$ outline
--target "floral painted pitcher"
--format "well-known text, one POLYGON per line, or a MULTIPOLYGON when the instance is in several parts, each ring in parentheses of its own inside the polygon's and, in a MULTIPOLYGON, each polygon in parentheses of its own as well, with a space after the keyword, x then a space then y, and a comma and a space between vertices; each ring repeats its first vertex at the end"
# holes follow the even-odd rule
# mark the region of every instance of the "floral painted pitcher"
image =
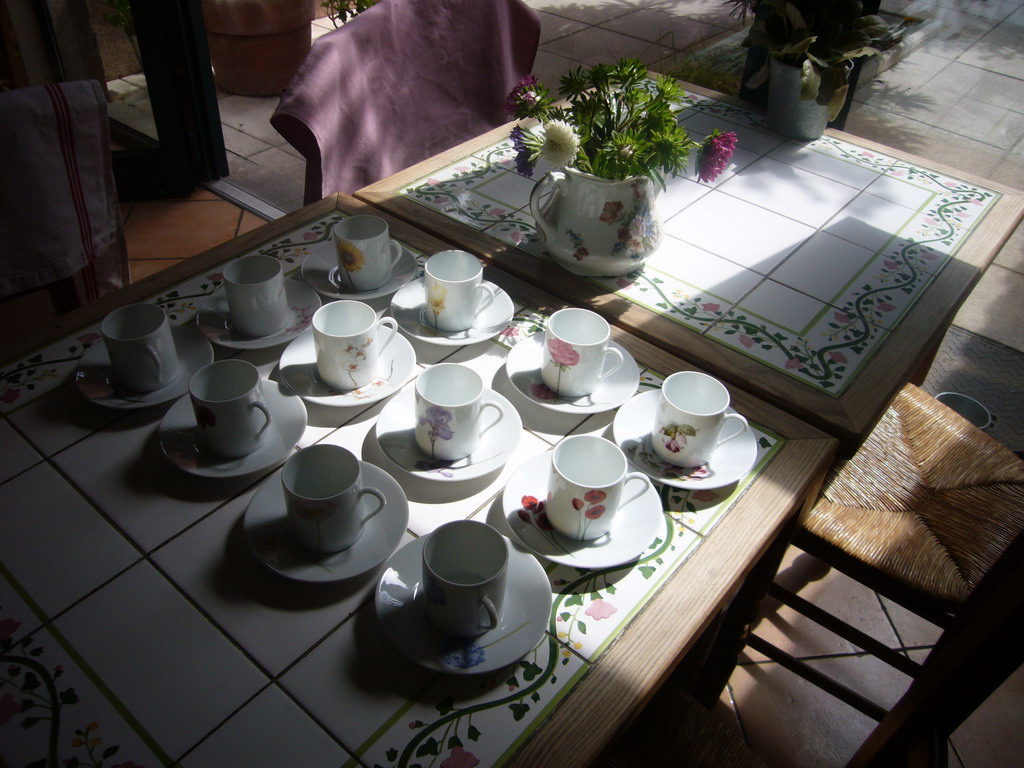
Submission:
POLYGON ((530 207, 537 224, 538 233, 546 245, 547 250, 567 271, 583 275, 621 276, 639 269, 660 244, 662 237, 662 225, 656 209, 656 188, 649 178, 638 176, 619 181, 601 178, 569 168, 559 171, 551 171, 538 182, 531 195, 530 207))

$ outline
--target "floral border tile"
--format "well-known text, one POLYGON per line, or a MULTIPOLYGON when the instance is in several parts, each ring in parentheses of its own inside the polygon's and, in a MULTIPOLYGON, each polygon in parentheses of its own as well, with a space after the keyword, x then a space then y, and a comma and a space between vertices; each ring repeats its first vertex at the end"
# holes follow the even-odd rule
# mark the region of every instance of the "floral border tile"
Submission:
MULTIPOLYGON (((520 661, 490 675, 473 677, 437 676, 434 684, 392 716, 389 722, 356 750, 363 763, 377 767, 406 766, 413 768, 439 764, 444 766, 503 765, 517 748, 547 717, 560 700, 576 686, 589 667, 573 654, 563 655, 557 642, 546 633, 540 644, 520 661)), ((354 768, 359 764, 350 760, 345 766, 354 768)))
POLYGON ((99 765, 115 761, 122 766, 146 766, 171 765, 171 758, 79 656, 55 629, 36 629, 27 633, 25 627, 39 627, 40 609, 31 607, 23 599, 25 592, 0 564, 0 655, 4 659, 0 673, 0 735, 17 728, 18 738, 0 738, 0 763, 7 765, 67 765, 76 760, 78 765, 99 765))
POLYGON ((669 577, 683 564, 702 542, 703 538, 670 515, 663 515, 663 531, 636 562, 612 568, 587 570, 557 564, 549 570, 554 596, 549 631, 556 635, 564 647, 561 652, 564 659, 570 655, 570 649, 589 661, 595 661, 618 637, 669 577))

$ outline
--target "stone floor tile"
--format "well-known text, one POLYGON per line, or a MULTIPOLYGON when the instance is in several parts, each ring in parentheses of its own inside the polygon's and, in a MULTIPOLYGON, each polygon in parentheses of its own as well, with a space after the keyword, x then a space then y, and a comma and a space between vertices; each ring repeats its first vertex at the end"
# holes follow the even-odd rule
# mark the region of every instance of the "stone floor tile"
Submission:
POLYGON ((269 122, 270 117, 277 106, 279 100, 275 97, 263 98, 230 95, 218 100, 218 104, 222 123, 272 145, 281 144, 282 138, 269 122))
POLYGON ((1024 300, 1024 274, 1010 270, 998 265, 993 265, 986 272, 962 306, 954 319, 956 325, 1020 351, 1024 351, 1024 300))
POLYGON ((615 17, 626 14, 635 9, 635 4, 628 2, 615 1, 611 2, 588 3, 577 0, 526 0, 527 5, 540 12, 541 11, 590 24, 597 24, 615 17))
POLYGON ((952 736, 952 742, 967 768, 1003 768, 1014 762, 1013 755, 1024 755, 1024 666, 1015 673, 985 702, 970 716, 952 736))
POLYGON ((601 27, 676 50, 685 49, 702 41, 720 34, 730 28, 707 23, 696 18, 679 16, 652 9, 642 9, 601 24, 601 27))
POLYGON ((645 63, 656 61, 672 53, 672 49, 653 43, 598 27, 591 27, 559 39, 546 46, 545 50, 579 61, 589 66, 600 63, 614 62, 622 58, 638 58, 645 63))
POLYGON ((301 187, 304 183, 305 175, 305 160, 292 154, 277 148, 272 147, 251 157, 251 160, 301 187))
POLYGON ((541 23, 540 46, 545 46, 553 41, 571 34, 581 31, 590 25, 583 22, 540 11, 541 23))
POLYGON ((1021 28, 1015 25, 1001 25, 987 34, 960 57, 960 61, 1009 76, 1024 79, 1024 49, 1021 45, 1021 28))
POLYGON ((269 149, 272 145, 251 135, 225 124, 221 126, 225 144, 234 153, 247 158, 269 149))

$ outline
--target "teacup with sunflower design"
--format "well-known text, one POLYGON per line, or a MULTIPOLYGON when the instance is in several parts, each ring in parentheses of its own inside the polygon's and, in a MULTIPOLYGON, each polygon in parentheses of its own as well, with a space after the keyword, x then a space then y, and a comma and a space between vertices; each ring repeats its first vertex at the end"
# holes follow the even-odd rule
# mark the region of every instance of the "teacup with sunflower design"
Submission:
POLYGON ((332 239, 336 249, 338 261, 337 279, 338 287, 355 293, 371 291, 381 287, 389 281, 403 253, 401 245, 390 237, 388 223, 382 218, 370 215, 355 215, 338 222, 332 229, 332 239))

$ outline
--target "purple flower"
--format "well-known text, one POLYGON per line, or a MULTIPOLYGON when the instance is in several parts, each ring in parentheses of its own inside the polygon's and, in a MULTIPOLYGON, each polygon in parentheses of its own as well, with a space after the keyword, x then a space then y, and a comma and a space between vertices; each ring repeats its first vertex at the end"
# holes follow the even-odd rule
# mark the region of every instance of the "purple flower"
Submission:
POLYGON ((516 164, 517 172, 526 177, 532 177, 533 173, 533 166, 530 160, 530 151, 526 144, 525 135, 523 129, 517 125, 512 130, 510 134, 514 149, 516 150, 516 164))
POLYGON ((721 133, 717 128, 701 143, 698 155, 698 162, 699 170, 698 179, 702 182, 710 182, 715 180, 722 171, 726 168, 736 146, 738 139, 735 132, 721 133))
POLYGON ((538 80, 534 75, 530 74, 523 77, 512 90, 507 97, 506 105, 506 109, 510 115, 517 116, 518 110, 522 107, 527 111, 539 101, 539 96, 537 89, 538 80))
POLYGON ((451 439, 453 434, 450 425, 452 416, 451 412, 438 406, 430 406, 426 411, 424 416, 420 418, 419 422, 424 425, 428 425, 432 428, 430 431, 435 438, 447 440, 451 439))

